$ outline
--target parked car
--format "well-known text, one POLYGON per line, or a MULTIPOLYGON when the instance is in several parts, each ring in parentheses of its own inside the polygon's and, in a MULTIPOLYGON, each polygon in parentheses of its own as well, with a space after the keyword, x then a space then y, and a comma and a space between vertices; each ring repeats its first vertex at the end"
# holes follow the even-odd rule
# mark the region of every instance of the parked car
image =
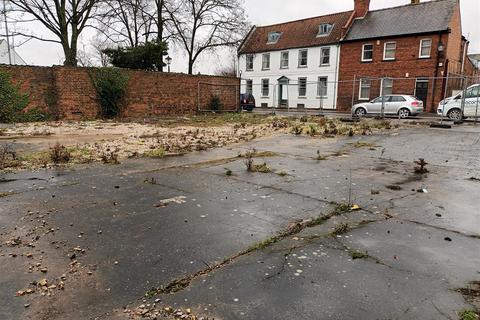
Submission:
POLYGON ((382 110, 382 99, 385 98, 385 102, 384 115, 397 115, 402 118, 408 118, 406 117, 417 115, 423 111, 424 107, 422 101, 411 95, 387 95, 385 96, 376 98, 369 102, 361 103, 357 104, 352 107, 352 115, 359 117, 365 116, 368 114, 381 114, 382 110))
MULTIPOLYGON (((439 104, 437 111, 438 114, 445 116, 452 120, 462 120, 462 109, 463 91, 455 96, 447 99, 439 104)), ((475 117, 480 115, 480 84, 476 84, 469 87, 465 90, 465 100, 464 107, 463 118, 475 117)))
POLYGON ((251 112, 256 106, 256 102, 254 96, 251 94, 241 94, 240 97, 240 106, 241 110, 245 110, 251 112))

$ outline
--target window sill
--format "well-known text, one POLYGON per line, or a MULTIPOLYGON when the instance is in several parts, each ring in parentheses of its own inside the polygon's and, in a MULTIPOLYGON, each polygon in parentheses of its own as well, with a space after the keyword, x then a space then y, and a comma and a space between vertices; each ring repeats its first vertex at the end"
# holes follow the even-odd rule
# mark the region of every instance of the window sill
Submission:
POLYGON ((269 96, 262 96, 261 99, 269 99, 269 96))
POLYGON ((289 67, 280 67, 281 70, 285 70, 289 69, 289 67))
POLYGON ((309 67, 307 66, 298 66, 298 68, 303 69, 305 69, 309 67))
POLYGON ((418 59, 421 60, 431 59, 431 56, 423 56, 425 57, 419 56, 418 59))
POLYGON ((318 66, 320 67, 330 67, 330 64, 322 64, 320 65, 318 66))
POLYGON ((262 67, 262 71, 270 71, 269 67, 268 69, 263 69, 262 67))
POLYGON ((360 98, 357 100, 362 101, 370 101, 370 98, 360 98))
POLYGON ((385 59, 385 58, 381 61, 386 62, 394 62, 397 60, 395 59, 385 59))
POLYGON ((307 96, 298 96, 298 99, 307 99, 307 96))
POLYGON ((320 100, 321 98, 321 100, 328 99, 328 96, 321 96, 323 97, 318 96, 315 98, 320 100))
POLYGON ((372 60, 361 60, 361 63, 372 63, 373 62, 373 58, 372 60))

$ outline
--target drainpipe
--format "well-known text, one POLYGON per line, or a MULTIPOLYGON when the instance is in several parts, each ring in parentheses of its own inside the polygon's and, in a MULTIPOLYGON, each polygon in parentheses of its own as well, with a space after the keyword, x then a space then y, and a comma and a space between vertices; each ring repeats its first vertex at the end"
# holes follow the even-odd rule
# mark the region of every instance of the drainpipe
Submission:
POLYGON ((432 89, 432 96, 430 106, 430 112, 431 112, 436 109, 435 106, 435 97, 437 80, 439 68, 440 59, 440 55, 441 53, 442 55, 446 48, 444 48, 443 52, 441 52, 438 50, 438 46, 442 43, 442 34, 439 34, 439 40, 437 45, 436 56, 436 60, 435 75, 433 80, 432 89))
MULTIPOLYGON (((337 44, 337 54, 335 70, 335 74, 334 93, 334 98, 333 109, 336 110, 337 110, 337 102, 338 96, 337 98, 338 80, 338 72, 339 66, 340 60, 339 62, 340 57, 340 53, 341 45, 339 44, 337 44)), ((327 81, 327 85, 328 87, 328 83, 327 81)))

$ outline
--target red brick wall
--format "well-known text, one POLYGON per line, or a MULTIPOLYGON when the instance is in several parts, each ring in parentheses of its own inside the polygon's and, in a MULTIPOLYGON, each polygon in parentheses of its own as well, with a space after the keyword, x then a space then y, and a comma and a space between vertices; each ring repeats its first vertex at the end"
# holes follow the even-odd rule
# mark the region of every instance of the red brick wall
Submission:
MULTIPOLYGON (((222 110, 233 111, 238 108, 240 80, 236 78, 170 73, 166 73, 125 70, 130 75, 122 115, 126 117, 144 117, 164 115, 176 115, 196 112, 199 101, 202 110, 208 108, 212 95, 219 95, 222 106, 222 110), (200 85, 200 95, 197 94, 200 85)), ((61 119, 75 119, 94 118, 98 116, 100 107, 95 89, 92 83, 91 75, 94 74, 93 70, 85 68, 61 67, 1 66, 0 68, 9 72, 14 82, 19 84, 22 91, 30 94, 30 103, 27 109, 38 108, 47 111, 56 110, 61 119)))
MULTIPOLYGON (((443 77, 444 66, 439 68, 436 75, 437 55, 437 49, 440 38, 443 43, 447 43, 447 35, 433 34, 429 35, 401 37, 390 39, 360 41, 343 43, 341 46, 339 75, 338 110, 350 110, 352 103, 352 92, 354 104, 359 102, 359 78, 381 78, 385 77, 396 78, 406 78, 401 80, 394 80, 393 87, 393 93, 414 95, 415 91, 415 79, 427 77, 443 77), (420 40, 426 38, 432 38, 431 59, 418 59, 419 53, 420 40), (391 41, 396 41, 396 56, 394 61, 383 61, 384 44, 391 41), (363 44, 374 44, 373 62, 361 62, 363 44), (354 78, 358 79, 354 89, 353 82, 354 78)), ((427 111, 434 111, 443 94, 442 89, 442 80, 430 80, 427 103, 426 107, 427 111)), ((370 93, 371 100, 380 95, 380 80, 372 81, 370 93)), ((439 61, 444 65, 445 61, 442 57, 439 61)))
POLYGON ((30 103, 27 109, 32 109, 37 108, 43 110, 48 110, 50 104, 54 103, 54 77, 52 68, 41 67, 15 66, 0 65, 0 70, 8 72, 11 76, 13 81, 17 84, 23 93, 28 93, 30 103))

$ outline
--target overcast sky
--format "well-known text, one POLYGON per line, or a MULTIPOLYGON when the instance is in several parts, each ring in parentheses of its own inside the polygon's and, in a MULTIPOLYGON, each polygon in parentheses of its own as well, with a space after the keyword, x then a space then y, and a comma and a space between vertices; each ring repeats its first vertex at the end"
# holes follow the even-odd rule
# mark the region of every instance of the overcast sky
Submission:
MULTIPOLYGON (((353 9, 353 0, 298 0, 294 1, 280 0, 244 0, 247 13, 250 21, 256 25, 265 25, 278 23, 353 9)), ((38 65, 45 65, 60 64, 63 60, 63 55, 60 47, 52 43, 44 43, 33 40, 16 50, 29 64, 38 65)), ((477 21, 480 16, 480 0, 460 0, 462 12, 463 28, 464 35, 471 41, 470 52, 480 53, 480 29, 477 21)), ((195 71, 205 73, 213 73, 220 68, 222 64, 228 64, 227 52, 220 52, 214 56, 207 53, 197 63, 195 71)), ((408 4, 411 0, 371 0, 371 9, 377 9, 394 6, 408 4)), ((172 71, 186 72, 187 66, 185 57, 179 52, 171 52, 173 58, 172 71)), ((83 47, 88 51, 90 39, 94 38, 95 32, 86 32, 83 38, 83 47)))

